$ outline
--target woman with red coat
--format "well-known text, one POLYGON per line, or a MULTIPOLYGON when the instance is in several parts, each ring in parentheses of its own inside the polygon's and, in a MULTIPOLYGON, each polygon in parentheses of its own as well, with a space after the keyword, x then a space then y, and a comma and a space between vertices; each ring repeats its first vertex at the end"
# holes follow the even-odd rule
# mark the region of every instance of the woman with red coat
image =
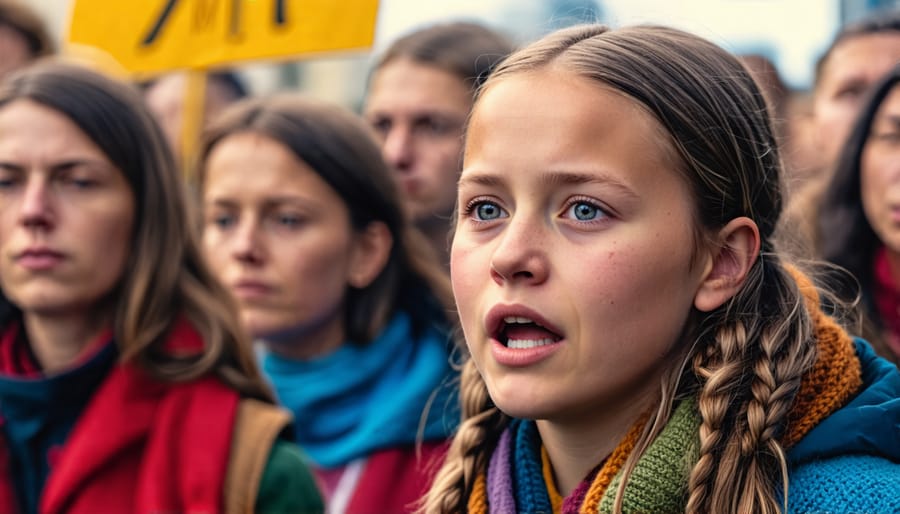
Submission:
POLYGON ((44 513, 275 512, 322 512, 322 502, 297 447, 278 439, 291 418, 272 405, 272 395, 256 369, 250 347, 241 331, 232 305, 203 265, 187 213, 184 189, 169 151, 137 91, 93 72, 50 62, 24 71, 0 85, 0 436, 0 512, 44 513))

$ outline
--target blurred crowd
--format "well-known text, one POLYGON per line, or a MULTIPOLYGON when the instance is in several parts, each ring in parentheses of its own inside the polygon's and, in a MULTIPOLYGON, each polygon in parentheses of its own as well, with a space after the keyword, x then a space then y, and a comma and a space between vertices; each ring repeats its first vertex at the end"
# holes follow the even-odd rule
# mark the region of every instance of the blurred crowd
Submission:
MULTIPOLYGON (((828 414, 839 411, 869 383, 860 343, 846 337, 846 351, 864 364, 853 373, 833 359, 843 350, 823 346, 822 315, 875 349, 868 357, 892 381, 900 358, 900 10, 878 12, 842 27, 817 62, 811 91, 791 91, 772 62, 762 55, 713 56, 756 81, 750 95, 713 100, 723 121, 737 111, 773 135, 773 147, 751 147, 731 125, 709 127, 710 141, 731 130, 733 154, 707 165, 683 131, 677 118, 642 88, 704 89, 702 85, 631 83, 611 77, 621 64, 613 58, 597 66, 574 52, 597 37, 568 32, 535 46, 477 23, 447 21, 400 36, 373 60, 360 113, 289 91, 258 97, 232 69, 205 73, 202 106, 188 104, 188 74, 176 71, 131 84, 59 52, 40 17, 19 0, 0 0, 0 512, 270 512, 275 513, 536 512, 542 500, 522 485, 532 470, 551 512, 577 512, 613 461, 620 460, 595 500, 621 512, 629 500, 626 486, 607 500, 599 499, 629 454, 618 440, 637 441, 642 456, 696 394, 698 463, 685 483, 686 511, 718 512, 715 497, 749 499, 709 476, 704 465, 726 475, 729 445, 768 455, 762 469, 780 469, 796 419, 788 407, 764 411, 781 446, 736 442, 717 433, 762 435, 728 416, 754 419, 752 397, 788 395, 801 405, 813 370, 841 370, 835 382, 860 381, 839 394, 828 414), (571 112, 608 108, 576 128, 586 134, 598 119, 616 119, 623 134, 649 113, 659 127, 640 141, 665 140, 686 177, 696 168, 747 190, 696 210, 708 229, 718 208, 731 261, 711 260, 706 272, 747 281, 740 250, 792 263, 780 277, 817 303, 809 317, 757 330, 748 321, 731 336, 751 347, 738 359, 722 349, 684 353, 648 349, 684 364, 670 376, 694 373, 663 392, 663 406, 631 425, 639 412, 610 401, 630 423, 604 433, 610 448, 573 479, 563 473, 566 428, 595 421, 582 411, 602 405, 585 401, 566 413, 528 410, 542 401, 526 380, 504 382, 492 358, 517 371, 530 365, 507 346, 480 354, 473 335, 484 329, 532 347, 552 346, 560 332, 528 310, 502 309, 486 314, 501 330, 466 318, 486 307, 471 290, 500 286, 509 304, 551 274, 541 255, 558 251, 556 217, 628 216, 631 208, 577 201, 542 218, 525 218, 543 191, 575 191, 595 172, 573 157, 592 145, 551 117, 530 126, 551 105, 563 120, 569 113, 557 98, 580 99, 585 76, 606 84, 571 112), (747 386, 743 411, 714 417, 716 399, 704 395, 731 358, 750 371, 763 353, 776 364, 757 381, 735 379, 729 392, 747 386), (534 190, 522 184, 529 156, 552 143, 560 170, 534 190), (515 256, 492 259, 479 276, 473 264, 506 218, 510 232, 522 222, 531 228, 496 244, 515 256), (767 166, 751 179, 729 168, 744 158, 767 166), (616 102, 626 97, 642 101, 619 120, 616 102), (199 134, 185 132, 187 112, 200 111, 199 134), (503 104, 520 95, 533 92, 533 103, 503 104), (795 337, 797 347, 763 343, 795 337), (503 483, 502 458, 514 463, 503 483), (802 365, 800 343, 812 349, 802 365)), ((590 292, 603 289, 628 330, 600 326, 629 341, 655 338, 638 325, 668 324, 652 293, 681 306, 677 285, 697 272, 693 264, 674 275, 662 261, 678 262, 683 239, 655 234, 660 258, 615 271, 642 293, 641 308, 625 309, 634 292, 590 276, 573 257, 562 272, 580 271, 583 302, 600 301, 590 292)), ((693 297, 677 333, 710 334, 744 309, 775 320, 765 305, 786 301, 765 278, 758 287, 760 303, 731 304, 721 318, 707 317, 739 290, 693 297)), ((704 67, 708 55, 680 36, 664 33, 661 45, 704 67)), ((623 32, 617 48, 639 63, 655 47, 623 32)), ((884 458, 898 465, 900 425, 890 426, 884 458)), ((736 508, 743 507, 807 501, 773 492, 736 508)), ((692 193, 709 200, 719 179, 689 180, 692 193)), ((672 70, 651 56, 642 66, 676 76, 690 66, 675 59, 672 70)), ((566 292, 541 292, 546 302, 578 306, 566 292)), ((622 152, 632 141, 608 145, 598 128, 596 148, 622 152)), ((573 364, 584 389, 606 387, 573 364)), ((637 351, 619 365, 650 370, 637 351)), ((640 246, 626 238, 607 258, 640 246)), ((640 463, 636 458, 623 472, 639 480, 640 463)), ((697 83, 737 80, 701 76, 697 83)), ((818 483, 797 472, 797 484, 818 483)), ((781 491, 776 477, 764 487, 781 491)), ((553 376, 566 384, 568 370, 553 376)))

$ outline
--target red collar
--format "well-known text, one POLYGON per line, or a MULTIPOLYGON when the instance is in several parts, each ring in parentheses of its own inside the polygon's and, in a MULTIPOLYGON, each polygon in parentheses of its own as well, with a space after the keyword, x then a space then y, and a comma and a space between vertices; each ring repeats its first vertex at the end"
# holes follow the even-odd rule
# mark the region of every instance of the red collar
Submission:
MULTIPOLYGON (((0 374, 21 378, 32 378, 39 377, 42 373, 41 367, 34 356, 24 335, 19 321, 13 321, 0 334, 0 374)), ((112 330, 107 328, 91 341, 81 352, 77 359, 68 369, 73 369, 82 365, 93 357, 103 348, 112 341, 112 330)))
POLYGON ((900 355, 900 289, 898 285, 899 281, 892 275, 887 249, 882 247, 875 253, 874 271, 873 275, 874 281, 874 299, 881 323, 886 332, 886 339, 889 347, 895 354, 900 355))

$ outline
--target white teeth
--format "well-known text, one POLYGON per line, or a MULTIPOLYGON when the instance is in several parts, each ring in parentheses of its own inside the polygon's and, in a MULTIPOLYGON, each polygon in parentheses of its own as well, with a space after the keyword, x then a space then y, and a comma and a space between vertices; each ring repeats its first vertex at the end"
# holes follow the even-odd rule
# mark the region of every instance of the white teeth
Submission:
POLYGON ((514 349, 525 349, 537 347, 546 345, 551 344, 555 342, 553 339, 549 338, 538 340, 511 340, 507 341, 507 347, 514 349))
POLYGON ((508 316, 504 318, 504 322, 508 324, 524 324, 535 323, 531 319, 519 316, 508 316))

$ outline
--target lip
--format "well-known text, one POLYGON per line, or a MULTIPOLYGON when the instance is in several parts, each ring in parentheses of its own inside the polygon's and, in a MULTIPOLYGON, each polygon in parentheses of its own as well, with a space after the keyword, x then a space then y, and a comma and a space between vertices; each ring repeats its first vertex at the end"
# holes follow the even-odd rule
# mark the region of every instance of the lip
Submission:
POLYGON ((402 190, 405 194, 409 195, 413 195, 417 193, 420 189, 420 182, 417 178, 410 176, 402 176, 399 181, 402 190))
POLYGON ((889 213, 891 221, 896 224, 900 224, 900 205, 891 205, 889 208, 889 213))
POLYGON ((17 254, 14 259, 17 264, 30 271, 45 271, 54 268, 65 259, 65 254, 47 247, 30 247, 17 254))
POLYGON ((561 330, 547 320, 537 312, 527 307, 520 305, 501 305, 495 306, 489 310, 485 320, 485 324, 491 345, 491 352, 494 359, 498 364, 509 367, 525 367, 534 365, 546 359, 562 347, 565 337, 561 330), (545 328, 561 336, 560 340, 553 343, 531 348, 510 348, 505 345, 496 337, 504 323, 503 319, 509 316, 516 316, 528 318, 545 328))
POLYGON ((265 282, 256 280, 240 280, 231 284, 231 289, 236 297, 240 299, 254 299, 264 297, 270 295, 274 290, 274 288, 265 282))
POLYGON ((565 337, 562 331, 537 312, 527 307, 516 304, 497 304, 489 310, 485 319, 485 324, 488 334, 492 339, 499 332, 504 323, 504 318, 512 316, 524 317, 530 319, 548 330, 565 337))

